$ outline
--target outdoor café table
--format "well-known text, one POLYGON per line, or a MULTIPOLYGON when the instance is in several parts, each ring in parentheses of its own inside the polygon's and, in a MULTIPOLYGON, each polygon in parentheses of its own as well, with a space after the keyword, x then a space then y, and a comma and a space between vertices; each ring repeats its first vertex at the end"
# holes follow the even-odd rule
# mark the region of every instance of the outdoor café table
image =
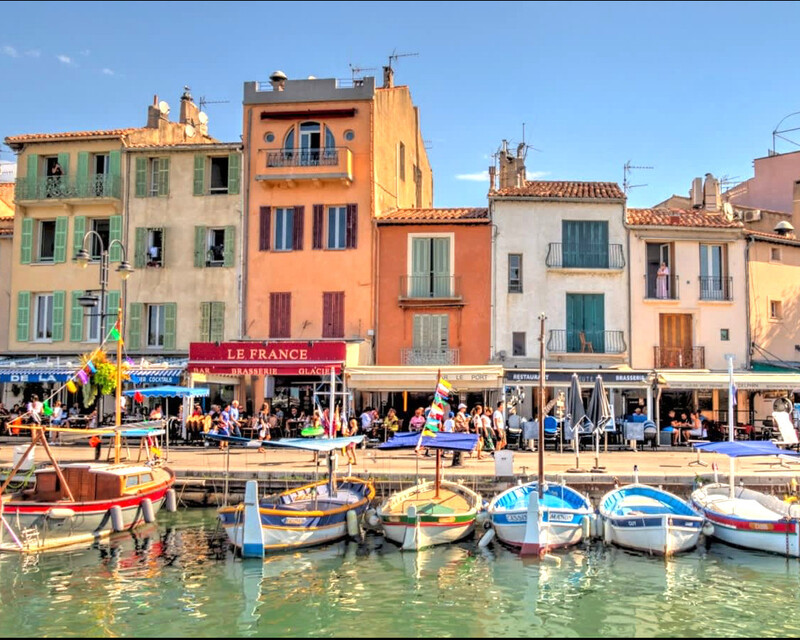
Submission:
POLYGON ((287 419, 285 422, 287 434, 288 437, 298 437, 304 423, 304 421, 299 419, 287 419))
POLYGON ((88 416, 73 416, 68 418, 69 426, 73 428, 86 428, 88 425, 88 416))
MULTIPOLYGON (((749 425, 738 425, 734 427, 734 438, 737 440, 746 440, 750 439, 750 434, 753 429, 753 427, 749 425)), ((727 440, 728 434, 728 424, 721 424, 720 429, 727 440)))

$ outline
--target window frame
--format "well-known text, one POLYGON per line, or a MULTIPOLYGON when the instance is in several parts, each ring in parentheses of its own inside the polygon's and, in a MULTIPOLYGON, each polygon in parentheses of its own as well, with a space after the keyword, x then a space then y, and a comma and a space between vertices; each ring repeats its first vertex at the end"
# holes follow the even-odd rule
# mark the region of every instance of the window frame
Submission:
POLYGON ((508 293, 523 293, 523 274, 522 270, 523 260, 523 254, 519 253, 508 253, 508 293), (514 258, 518 258, 518 263, 516 267, 512 267, 512 261, 514 258), (516 279, 512 278, 512 269, 516 269, 517 273, 516 279))
POLYGON ((101 312, 98 304, 98 310, 89 313, 83 312, 82 327, 81 326, 82 334, 82 343, 99 343, 101 338, 101 330, 100 332, 101 325, 100 316, 101 312), (92 328, 96 336, 92 337, 92 328))
POLYGON ((158 175, 160 172, 160 157, 148 157, 148 164, 146 194, 147 197, 158 197, 159 185, 158 175))
POLYGON ((780 247, 770 247, 770 259, 769 257, 770 262, 782 262, 782 253, 780 247))
POLYGON ((405 145, 401 140, 398 144, 398 176, 399 180, 405 182, 406 178, 405 165, 405 145))
POLYGON ((347 205, 327 205, 326 228, 326 249, 331 250, 343 250, 347 248, 347 205), (335 215, 337 224, 335 230, 340 237, 341 242, 339 246, 331 246, 331 220, 335 215))
POLYGON ((215 155, 207 157, 208 167, 208 187, 203 191, 209 195, 228 195, 230 188, 229 174, 230 168, 230 155, 215 155), (224 187, 213 187, 213 169, 215 161, 225 161, 225 169, 223 173, 223 177, 224 187))
POLYGON ((512 357, 527 357, 527 339, 526 332, 512 332, 512 357), (522 341, 521 346, 521 352, 518 352, 517 347, 518 347, 517 340, 520 335, 522 341))
MULTIPOLYGON (((91 230, 101 236, 106 251, 108 251, 111 237, 111 217, 96 217, 94 218, 88 218, 90 224, 91 230), (104 235, 97 228, 97 224, 100 222, 105 222, 108 227, 107 233, 104 235)), ((96 235, 91 234, 90 261, 95 262, 100 262, 102 257, 98 250, 97 254, 94 250, 99 249, 99 242, 96 235)))
POLYGON ((293 251, 294 237, 293 238, 295 207, 277 207, 274 209, 273 238, 273 250, 279 252, 293 251), (283 231, 284 238, 279 242, 278 232, 279 228, 279 218, 283 231))
POLYGON ((147 317, 146 336, 145 348, 149 349, 164 349, 164 345, 166 337, 166 305, 162 303, 145 304, 147 317), (160 340, 161 344, 151 344, 151 331, 152 311, 156 311, 156 320, 157 328, 161 332, 156 334, 156 343, 160 340))
POLYGON ((53 343, 53 316, 54 292, 44 293, 38 293, 34 294, 34 313, 33 342, 46 343, 53 343), (45 315, 45 320, 49 327, 49 336, 40 337, 40 303, 46 302, 45 315))
POLYGON ((224 266, 225 262, 225 227, 208 227, 206 230, 206 257, 205 266, 215 268, 224 266), (220 246, 219 257, 212 258, 213 247, 220 246), (220 234, 222 240, 220 245, 212 244, 216 234, 220 234))
POLYGON ((782 301, 774 299, 769 299, 768 304, 768 316, 770 321, 775 322, 779 322, 783 320, 783 314, 782 301))
POLYGON ((145 262, 145 268, 163 268, 164 264, 164 227, 145 227, 146 231, 145 262), (150 248, 156 246, 152 240, 156 232, 159 234, 160 242, 157 246, 158 250, 158 258, 154 260, 150 254, 150 248))
POLYGON ((44 219, 38 220, 37 229, 37 239, 36 243, 37 247, 36 263, 52 264, 55 262, 56 244, 56 229, 57 223, 55 219, 44 219), (43 231, 43 225, 47 223, 52 223, 52 255, 48 257, 42 257, 42 244, 44 236, 43 231))

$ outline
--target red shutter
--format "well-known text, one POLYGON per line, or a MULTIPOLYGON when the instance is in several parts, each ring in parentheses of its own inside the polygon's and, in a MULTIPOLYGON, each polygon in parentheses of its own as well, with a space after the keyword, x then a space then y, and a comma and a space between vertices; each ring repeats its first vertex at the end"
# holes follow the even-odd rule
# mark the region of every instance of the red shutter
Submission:
POLYGON ((303 250, 304 219, 304 206, 294 206, 293 227, 293 250, 303 250))
POLYGON ((313 240, 312 249, 323 249, 324 210, 324 206, 320 204, 313 205, 313 240))
POLYGON ((291 331, 290 325, 291 317, 291 293, 286 292, 284 293, 270 293, 270 338, 289 338, 291 331))
POLYGON ((358 208, 357 204, 348 204, 346 212, 346 248, 357 248, 358 218, 358 208))
POLYGON ((323 327, 322 338, 344 338, 344 292, 323 292, 323 327))
POLYGON ((270 207, 262 206, 260 210, 259 241, 259 251, 270 251, 271 212, 270 207))

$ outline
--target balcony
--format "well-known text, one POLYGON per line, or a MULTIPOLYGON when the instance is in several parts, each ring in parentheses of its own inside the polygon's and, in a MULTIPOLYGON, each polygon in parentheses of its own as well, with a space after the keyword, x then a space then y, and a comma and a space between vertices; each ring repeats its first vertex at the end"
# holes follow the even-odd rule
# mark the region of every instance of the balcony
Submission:
POLYGON ((86 178, 78 179, 72 179, 68 176, 51 176, 32 179, 26 178, 17 178, 15 190, 15 197, 17 201, 51 200, 74 200, 112 198, 119 199, 120 193, 121 179, 119 175, 105 174, 92 174, 86 178))
POLYGON ((400 279, 400 286, 399 305, 404 306, 445 306, 460 305, 463 301, 461 291, 461 277, 450 275, 402 275, 400 279))
POLYGON ((547 351, 554 354, 565 353, 598 354, 621 354, 627 351, 627 347, 623 331, 583 331, 561 330, 550 330, 547 345, 547 351))
POLYGON ((459 349, 427 349, 405 348, 401 350, 401 364, 411 366, 420 365, 459 365, 459 349))
POLYGON ((269 186, 282 185, 294 186, 298 182, 341 182, 349 186, 353 179, 351 150, 345 147, 288 150, 284 149, 259 149, 255 179, 269 186))
POLYGON ((699 299, 707 301, 732 301, 732 277, 723 277, 699 276, 700 288, 699 299))
POLYGON ((679 275, 667 275, 662 285, 656 276, 649 277, 645 274, 645 300, 679 300, 679 275))
POLYGON ((656 346, 654 349, 654 368, 661 369, 705 369, 704 352, 704 347, 691 347, 687 348, 673 347, 662 347, 656 346))
POLYGON ((625 267, 622 244, 574 244, 550 243, 546 259, 546 267, 554 269, 583 269, 606 270, 619 270, 625 267))

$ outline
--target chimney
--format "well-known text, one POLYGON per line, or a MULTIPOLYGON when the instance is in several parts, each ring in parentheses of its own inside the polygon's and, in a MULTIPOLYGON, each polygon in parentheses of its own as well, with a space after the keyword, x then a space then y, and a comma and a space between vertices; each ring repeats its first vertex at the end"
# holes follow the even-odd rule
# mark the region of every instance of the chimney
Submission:
POLYGON ((705 174, 705 179, 703 187, 704 205, 704 209, 709 212, 718 212, 721 208, 721 198, 719 181, 710 173, 705 174))
POLYGON ((499 188, 519 188, 525 186, 526 178, 526 170, 521 151, 522 147, 518 147, 516 157, 509 152, 507 140, 503 140, 501 150, 498 155, 499 167, 499 188))
POLYGON ((702 178, 698 177, 693 179, 690 191, 691 207, 697 209, 703 207, 703 193, 702 178))
POLYGON ((269 79, 271 84, 274 91, 284 91, 287 78, 286 74, 280 70, 276 70, 270 75, 269 79))
POLYGON ((490 191, 494 191, 495 187, 496 173, 496 167, 493 165, 488 168, 489 177, 490 181, 490 191))
POLYGON ((146 128, 151 128, 158 129, 161 115, 158 105, 158 96, 154 94, 153 100, 153 104, 148 107, 147 120, 146 128))
POLYGON ((383 66, 383 88, 391 88, 394 86, 393 79, 394 72, 391 66, 383 66))
POLYGON ((188 86, 185 86, 180 101, 180 118, 179 122, 183 124, 199 125, 199 109, 194 103, 188 86))

